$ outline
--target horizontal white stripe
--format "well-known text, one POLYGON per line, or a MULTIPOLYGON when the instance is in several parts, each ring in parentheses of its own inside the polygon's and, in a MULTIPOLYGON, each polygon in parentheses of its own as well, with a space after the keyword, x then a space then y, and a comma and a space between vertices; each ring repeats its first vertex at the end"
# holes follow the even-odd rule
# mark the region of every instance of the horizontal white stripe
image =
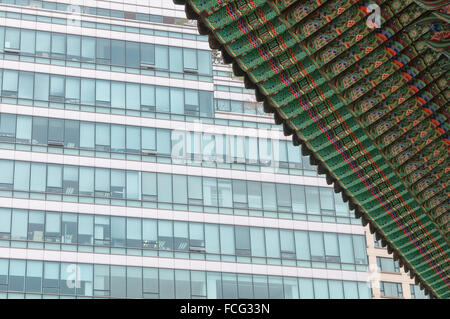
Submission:
POLYGON ((361 225, 341 224, 307 221, 261 217, 197 212, 178 211, 165 209, 119 206, 85 203, 79 203, 30 199, 0 197, 0 207, 22 209, 89 214, 142 218, 159 219, 178 221, 185 221, 216 224, 235 225, 295 230, 299 230, 348 234, 359 235, 364 235, 364 229, 361 225))
POLYGON ((111 265, 142 267, 150 267, 170 269, 185 269, 189 270, 252 274, 295 277, 324 279, 360 281, 367 282, 369 275, 367 272, 357 271, 335 270, 298 267, 230 262, 208 261, 188 259, 181 259, 158 257, 151 257, 120 255, 114 255, 94 253, 61 251, 33 249, 28 249, 0 247, 0 258, 5 258, 48 261, 72 263, 106 264, 111 265))

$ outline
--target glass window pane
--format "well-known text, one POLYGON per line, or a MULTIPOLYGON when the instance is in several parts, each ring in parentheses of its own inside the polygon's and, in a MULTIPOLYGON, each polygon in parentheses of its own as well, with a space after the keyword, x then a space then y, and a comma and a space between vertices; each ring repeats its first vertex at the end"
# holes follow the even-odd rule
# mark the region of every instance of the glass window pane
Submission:
POLYGON ((111 266, 110 270, 111 272, 111 297, 125 298, 126 296, 127 291, 126 286, 126 268, 123 266, 111 266))
POLYGON ((138 267, 127 267, 127 298, 142 298, 142 268, 138 267))
POLYGON ((125 247, 125 235, 126 227, 125 218, 123 217, 111 217, 111 233, 112 245, 114 246, 125 247))
POLYGON ((108 169, 99 168, 95 168, 95 189, 96 195, 101 196, 110 196, 110 170, 108 169))
POLYGON ((300 299, 314 299, 314 295, 313 280, 308 278, 299 278, 298 281, 299 281, 300 299))
POLYGON ((353 244, 354 250, 355 262, 359 264, 367 264, 366 245, 366 243, 365 236, 359 235, 354 235, 353 238, 353 244))
POLYGON ((319 279, 313 279, 315 298, 316 299, 327 299, 329 298, 328 289, 327 280, 319 279))
POLYGON ((97 56, 96 54, 97 59, 97 63, 110 64, 111 60, 111 44, 110 46, 111 41, 110 39, 98 38, 97 39, 97 56))
POLYGON ((96 50, 95 49, 96 45, 95 41, 96 39, 92 37, 87 37, 83 36, 82 39, 82 49, 81 51, 82 61, 91 62, 95 62, 95 54, 96 50))
POLYGON ((235 254, 234 235, 234 230, 233 226, 227 225, 220 225, 220 239, 221 253, 227 255, 233 255, 235 254))
POLYGON ((11 209, 7 208, 0 208, 0 237, 5 239, 9 237, 10 236, 11 226, 11 209))
POLYGON ((54 145, 61 146, 63 145, 64 137, 64 120, 60 119, 49 119, 48 138, 48 144, 54 145))
POLYGON ((305 186, 306 195, 307 207, 307 212, 310 214, 320 214, 319 197, 319 191, 317 187, 313 187, 305 186))
POLYGON ((6 49, 10 49, 19 50, 20 48, 20 31, 19 29, 11 28, 6 28, 5 31, 5 37, 4 48, 6 49))
POLYGON ((292 199, 292 209, 294 213, 305 213, 306 211, 306 203, 305 199, 304 186, 298 185, 291 185, 292 199))
POLYGON ((49 75, 47 74, 42 74, 36 73, 35 76, 34 94, 34 98, 37 100, 48 101, 49 87, 49 75))
POLYGON ((33 120, 32 137, 33 135, 33 144, 35 144, 46 145, 48 141, 47 136, 48 122, 48 118, 34 117, 33 120))
POLYGON ((65 46, 66 44, 66 35, 62 34, 54 33, 52 33, 52 44, 51 42, 52 47, 51 49, 53 58, 54 57, 63 58, 65 58, 65 54, 66 50, 65 46))
POLYGON ((14 137, 16 134, 16 115, 12 114, 0 114, 0 140, 13 141, 14 141, 14 137))
POLYGON ((250 236, 249 227, 243 226, 235 226, 235 236, 236 254, 239 255, 250 255, 250 236))
POLYGON ((49 57, 50 55, 50 40, 51 36, 49 32, 37 31, 36 34, 36 55, 44 57, 49 57))
POLYGON ((170 130, 162 129, 158 129, 157 132, 157 153, 160 155, 170 155, 171 153, 171 132, 170 130))
POLYGON ((170 110, 170 105, 169 88, 167 87, 163 87, 157 86, 156 89, 156 111, 159 112, 169 112, 170 110))
POLYGON ((141 178, 140 177, 141 172, 135 171, 127 171, 127 188, 126 186, 127 194, 127 198, 130 199, 134 199, 139 200, 141 199, 140 194, 141 196, 140 182, 141 178))
POLYGON ((30 163, 24 162, 16 162, 14 166, 14 189, 20 191, 29 191, 30 169, 30 163))
POLYGON ((2 95, 5 96, 17 96, 18 86, 18 71, 8 70, 4 70, 3 73, 3 80, 2 95))
POLYGON ((248 190, 248 196, 249 208, 260 209, 262 208, 261 186, 261 182, 253 182, 249 181, 247 182, 248 190))
POLYGON ((154 249, 158 248, 157 240, 158 242, 157 233, 157 221, 155 220, 147 219, 143 219, 142 222, 142 230, 143 236, 142 234, 143 242, 143 248, 150 249, 154 249))
POLYGON ((170 174, 158 174, 158 201, 161 202, 165 202, 170 203, 172 200, 172 178, 170 174))
POLYGON ((0 188, 7 189, 12 189, 13 183, 14 162, 13 161, 5 160, 0 160, 0 168, 3 173, 0 176, 0 188))
POLYGON ((24 260, 16 260, 12 259, 14 260, 10 260, 9 284, 8 290, 17 291, 24 291, 25 275, 25 265, 26 261, 24 260))
POLYGON ((95 147, 95 123, 85 122, 80 122, 80 147, 83 148, 94 149, 95 147))
POLYGON ((98 150, 110 150, 110 125, 105 123, 96 123, 95 130, 95 148, 98 150))
POLYGON ((183 57, 184 65, 184 69, 195 70, 197 70, 197 59, 196 50, 194 49, 184 48, 183 51, 183 57))
POLYGON ((198 58, 198 68, 199 74, 207 75, 211 75, 212 73, 212 64, 211 51, 197 50, 198 58))
POLYGON ((26 281, 26 290, 27 292, 31 292, 40 293, 42 288, 43 266, 43 262, 41 261, 28 260, 27 262, 26 281))
POLYGON ((330 298, 333 299, 342 299, 344 298, 344 294, 343 290, 342 281, 336 280, 328 280, 329 290, 330 298))
POLYGON ((324 240, 325 248, 326 260, 330 262, 340 262, 339 249, 337 234, 331 233, 324 233, 324 240))
POLYGON ((61 224, 60 226, 61 220, 61 216, 59 213, 55 213, 47 212, 46 214, 45 233, 46 241, 55 242, 59 242, 60 240, 61 232, 60 234, 61 224))
POLYGON ((94 168, 83 167, 79 167, 79 177, 79 187, 80 195, 91 196, 93 196, 94 192, 94 168))
POLYGON ((324 261, 325 257, 323 238, 323 234, 318 232, 310 232, 309 235, 310 242, 311 248, 311 256, 312 260, 323 261, 324 261))
POLYGON ((282 277, 268 276, 269 290, 269 298, 274 299, 283 299, 284 297, 282 281, 282 277))
POLYGON ((31 171, 30 190, 32 191, 41 192, 45 192, 46 188, 46 166, 45 164, 37 163, 32 163, 31 166, 31 171))
POLYGON ((218 196, 219 206, 222 207, 232 207, 232 185, 231 180, 222 179, 218 179, 218 196))
POLYGON ((220 252, 219 231, 219 225, 209 224, 205 224, 205 249, 207 253, 218 253, 220 252))
POLYGON ((93 217, 95 216, 91 215, 79 214, 78 217, 78 242, 79 244, 92 245, 93 243, 93 217))
POLYGON ((95 103, 95 80, 93 79, 81 79, 81 93, 82 91, 81 98, 81 103, 83 104, 94 105, 95 103))
POLYGON ((340 255, 341 261, 342 263, 346 263, 353 264, 354 262, 354 258, 352 244, 352 240, 351 235, 347 234, 338 234, 339 241, 340 255))
POLYGON ((23 210, 14 209, 12 212, 11 236, 11 239, 16 240, 26 240, 27 238, 28 215, 27 211, 23 210))
POLYGON ((207 91, 200 91, 198 92, 200 104, 200 115, 208 117, 213 117, 214 113, 213 92, 207 91))
POLYGON ((96 104, 99 105, 104 106, 108 106, 111 104, 110 89, 110 83, 109 81, 101 80, 96 80, 96 104))
POLYGON ((177 72, 182 73, 183 71, 183 65, 182 48, 180 47, 176 47, 170 46, 169 49, 170 69, 171 72, 177 72))
POLYGON ((115 81, 111 82, 111 106, 115 108, 125 108, 125 83, 119 82, 113 82, 115 81))
POLYGON ((142 192, 144 196, 143 197, 144 200, 150 200, 154 201, 156 200, 157 190, 156 173, 154 173, 142 172, 142 192))
POLYGON ((334 201, 333 190, 330 188, 319 187, 320 193, 320 200, 322 209, 333 210, 334 210, 334 201))
POLYGON ((280 258, 280 247, 279 234, 278 230, 266 228, 265 230, 266 248, 267 256, 269 257, 276 258, 280 258))
POLYGON ((80 60, 81 50, 81 37, 77 35, 67 35, 67 59, 72 60, 80 60))
POLYGON ((33 30, 23 30, 25 29, 21 30, 21 41, 20 48, 21 54, 30 55, 35 55, 35 31, 33 30))
POLYGON ((64 99, 65 94, 64 90, 65 86, 64 80, 65 80, 63 76, 56 76, 52 75, 50 79, 50 100, 57 101, 63 101, 64 99))
POLYGON ((260 257, 264 257, 266 256, 265 247, 265 240, 264 229, 262 228, 258 228, 252 227, 250 228, 251 246, 251 255, 254 256, 260 257))
POLYGON ((65 126, 64 137, 65 147, 70 148, 78 148, 80 143, 79 142, 80 137, 79 135, 80 131, 79 126, 80 122, 79 121, 69 120, 65 120, 65 126))
POLYGON ((173 195, 173 199, 174 203, 181 204, 187 204, 187 179, 185 175, 173 175, 173 188, 174 186, 173 195))
POLYGON ((139 55, 140 52, 139 47, 139 43, 135 42, 128 42, 127 40, 126 45, 126 66, 128 67, 139 68, 139 62, 140 60, 139 55))
POLYGON ((169 59, 168 46, 162 46, 156 45, 155 48, 155 65, 157 69, 167 70, 169 67, 169 59))
POLYGON ((171 299, 175 298, 174 276, 174 270, 170 269, 159 269, 159 276, 160 298, 165 299, 171 299))
POLYGON ((228 273, 222 273, 222 291, 223 295, 222 298, 230 299, 234 299, 238 298, 237 283, 237 281, 236 274, 228 273))
POLYGON ((355 282, 347 281, 343 281, 343 287, 344 291, 345 299, 358 299, 358 290, 357 283, 355 282))
POLYGON ((77 243, 78 241, 78 229, 77 214, 73 214, 65 213, 62 216, 62 234, 61 238, 63 243, 77 243))
POLYGON ((116 125, 112 124, 111 127, 111 151, 116 152, 123 153, 125 150, 125 126, 121 125, 116 125))
POLYGON ((264 210, 272 210, 272 211, 276 210, 277 206, 276 205, 277 201, 276 200, 275 185, 271 183, 262 183, 262 188, 263 204, 264 210))
POLYGON ((124 66, 125 64, 125 41, 117 40, 111 40, 111 63, 114 65, 119 65, 124 66))
POLYGON ((155 48, 153 44, 141 43, 140 46, 140 51, 141 63, 148 64, 152 65, 155 64, 155 48))
POLYGON ((173 250, 173 221, 158 220, 158 237, 159 249, 166 250, 173 250))
POLYGON ((143 289, 144 293, 148 293, 157 294, 159 293, 159 282, 158 269, 154 268, 143 268, 143 289))
POLYGON ((32 118, 27 116, 19 116, 21 115, 17 116, 16 137, 16 143, 31 143, 32 125, 32 118))
POLYGON ((52 192, 61 192, 62 184, 62 167, 61 165, 57 165, 49 164, 47 168, 47 191, 52 192))
POLYGON ((310 253, 310 246, 308 236, 308 232, 304 231, 295 231, 295 239, 296 253, 297 259, 302 260, 308 260, 308 262, 311 258, 310 253))
POLYGON ((140 109, 140 89, 139 84, 133 83, 126 83, 126 108, 129 109, 133 109, 137 110, 140 109))
POLYGON ((66 103, 80 103, 80 79, 78 78, 68 77, 66 78, 66 82, 65 95, 66 103))
POLYGON ((217 192, 216 179, 214 178, 210 178, 204 177, 203 180, 203 204, 206 206, 217 206, 217 192))
POLYGON ((33 86, 34 80, 34 74, 30 72, 20 72, 19 83, 18 97, 20 98, 27 99, 32 99, 33 97, 33 90, 34 84, 33 86))
POLYGON ((170 109, 171 113, 180 114, 184 114, 184 102, 183 104, 184 96, 184 91, 183 89, 175 88, 171 88, 170 91, 170 102, 171 104, 170 109))
POLYGON ((142 248, 142 236, 141 219, 135 218, 127 218, 127 228, 126 232, 127 236, 127 247, 133 247, 142 248))

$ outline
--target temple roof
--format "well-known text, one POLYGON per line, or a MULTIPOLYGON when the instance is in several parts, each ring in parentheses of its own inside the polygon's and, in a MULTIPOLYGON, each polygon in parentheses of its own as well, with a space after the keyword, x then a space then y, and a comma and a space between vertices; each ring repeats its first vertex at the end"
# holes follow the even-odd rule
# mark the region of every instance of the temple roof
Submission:
MULTIPOLYGON (((232 63, 234 74, 244 76, 246 88, 255 88, 257 101, 264 101, 264 111, 274 113, 275 123, 283 125, 285 135, 292 135, 294 145, 301 145, 303 155, 310 155, 311 163, 318 166, 319 171, 342 197, 382 243, 413 279, 432 297, 450 298, 449 217, 448 157, 450 142, 448 135, 449 123, 449 70, 448 49, 450 40, 449 17, 450 1, 446 0, 331 0, 187 0, 185 7, 188 18, 197 20, 200 34, 208 34, 211 48, 221 50, 225 63, 232 63)), ((178 4, 184 4, 185 0, 173 0, 178 4)))

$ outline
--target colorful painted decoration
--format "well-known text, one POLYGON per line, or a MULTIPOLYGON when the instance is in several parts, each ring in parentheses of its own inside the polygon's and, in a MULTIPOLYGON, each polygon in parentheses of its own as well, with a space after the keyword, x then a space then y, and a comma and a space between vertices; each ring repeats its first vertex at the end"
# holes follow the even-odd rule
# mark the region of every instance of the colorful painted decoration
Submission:
POLYGON ((311 155, 311 160, 342 195, 356 214, 383 242, 416 281, 433 297, 450 298, 450 262, 449 257, 450 213, 449 164, 449 92, 450 0, 186 0, 186 11, 189 18, 198 20, 199 30, 209 36, 211 46, 222 51, 226 63, 232 63, 235 74, 245 77, 246 88, 255 88, 257 100, 264 101, 265 112, 275 113, 276 123, 283 124, 285 135, 293 135, 293 143, 302 147, 303 155, 311 155))

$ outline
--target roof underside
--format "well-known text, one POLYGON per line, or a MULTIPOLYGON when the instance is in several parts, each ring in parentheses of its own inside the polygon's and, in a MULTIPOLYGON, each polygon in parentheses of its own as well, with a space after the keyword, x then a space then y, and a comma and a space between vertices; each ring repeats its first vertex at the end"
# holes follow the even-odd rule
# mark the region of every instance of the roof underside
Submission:
MULTIPOLYGON (((449 223, 448 153, 449 103, 450 96, 448 59, 449 35, 449 0, 330 0, 187 0, 185 9, 188 18, 197 20, 200 34, 208 34, 211 48, 221 50, 225 63, 232 63, 234 74, 244 76, 246 87, 255 89, 257 101, 264 101, 265 112, 274 113, 276 123, 283 125, 285 135, 293 135, 293 144, 302 146, 302 153, 310 156, 311 163, 318 165, 319 173, 326 174, 327 180, 363 221, 400 264, 430 296, 450 298, 449 223)), ((185 0, 173 0, 178 4, 184 4, 185 0)))

